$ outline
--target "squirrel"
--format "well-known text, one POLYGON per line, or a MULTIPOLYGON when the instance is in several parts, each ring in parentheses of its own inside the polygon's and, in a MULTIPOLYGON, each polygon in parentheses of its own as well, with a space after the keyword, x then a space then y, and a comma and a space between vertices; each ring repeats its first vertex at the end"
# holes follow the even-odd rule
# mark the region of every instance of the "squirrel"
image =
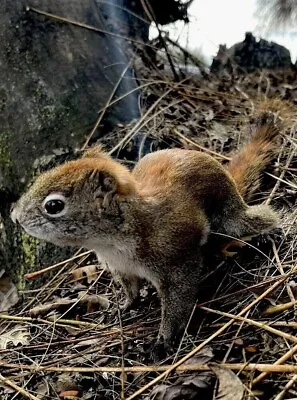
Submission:
POLYGON ((161 320, 157 343, 171 347, 184 329, 195 303, 204 263, 203 249, 212 233, 234 238, 242 238, 267 232, 278 226, 278 216, 269 205, 250 205, 246 203, 258 187, 261 173, 271 161, 276 149, 276 139, 281 134, 272 114, 265 114, 258 121, 249 141, 232 159, 227 168, 213 157, 201 151, 180 149, 161 150, 148 154, 139 161, 131 172, 119 162, 113 160, 99 145, 87 150, 80 159, 70 161, 40 175, 28 190, 15 205, 11 213, 12 220, 20 225, 28 234, 58 245, 79 246, 94 250, 101 262, 107 265, 111 273, 119 276, 127 298, 125 306, 131 305, 138 295, 140 278, 145 278, 156 288, 161 301, 161 320))

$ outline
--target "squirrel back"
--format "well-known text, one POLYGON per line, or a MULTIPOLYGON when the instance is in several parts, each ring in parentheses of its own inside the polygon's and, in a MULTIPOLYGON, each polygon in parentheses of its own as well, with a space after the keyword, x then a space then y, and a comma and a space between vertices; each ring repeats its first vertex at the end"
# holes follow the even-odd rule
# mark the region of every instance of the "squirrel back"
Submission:
POLYGON ((281 131, 281 127, 280 120, 271 112, 266 111, 256 117, 255 122, 250 124, 250 129, 252 133, 251 137, 247 143, 243 145, 241 149, 232 157, 227 169, 233 178, 239 192, 246 202, 250 201, 257 190, 259 189, 261 180, 261 175, 266 168, 271 162, 275 155, 277 150, 277 144, 281 131))

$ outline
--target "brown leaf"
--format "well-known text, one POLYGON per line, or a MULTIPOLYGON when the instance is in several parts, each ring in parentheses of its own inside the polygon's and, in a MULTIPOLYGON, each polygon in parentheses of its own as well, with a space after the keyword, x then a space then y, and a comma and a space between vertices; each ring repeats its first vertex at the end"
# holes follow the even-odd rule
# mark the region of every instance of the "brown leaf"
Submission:
POLYGON ((78 298, 81 304, 87 304, 87 312, 90 313, 100 310, 106 310, 109 306, 109 300, 104 296, 99 295, 95 294, 87 294, 87 292, 83 291, 78 294, 78 298))
POLYGON ((29 312, 33 316, 43 315, 53 310, 56 310, 62 307, 68 306, 78 303, 87 305, 87 313, 89 313, 100 310, 106 310, 109 306, 109 301, 106 297, 94 294, 90 294, 86 291, 81 291, 78 295, 77 299, 61 298, 57 299, 53 302, 42 304, 32 308, 29 312))
POLYGON ((252 345, 248 345, 250 346, 245 346, 244 348, 246 352, 251 353, 256 353, 257 351, 257 347, 252 345))
POLYGON ((70 391, 65 391, 60 393, 59 396, 60 398, 67 399, 74 399, 79 397, 79 392, 76 390, 68 390, 70 391))
POLYGON ((29 343, 29 333, 26 328, 22 325, 16 325, 14 328, 8 331, 4 332, 0 335, 0 349, 6 349, 11 342, 14 346, 23 345, 28 345, 29 343))
POLYGON ((9 277, 4 274, 4 271, 0 271, 0 310, 3 311, 7 311, 17 303, 19 299, 18 292, 16 287, 9 277))
POLYGON ((87 278, 88 285, 89 284, 90 284, 96 280, 98 276, 98 271, 97 269, 98 265, 88 265, 76 269, 73 271, 71 273, 72 276, 74 281, 80 281, 86 278, 87 278))
POLYGON ((244 387, 241 381, 233 371, 226 369, 217 365, 211 365, 211 368, 215 373, 218 379, 218 387, 216 395, 214 400, 242 400, 244 393, 244 387))

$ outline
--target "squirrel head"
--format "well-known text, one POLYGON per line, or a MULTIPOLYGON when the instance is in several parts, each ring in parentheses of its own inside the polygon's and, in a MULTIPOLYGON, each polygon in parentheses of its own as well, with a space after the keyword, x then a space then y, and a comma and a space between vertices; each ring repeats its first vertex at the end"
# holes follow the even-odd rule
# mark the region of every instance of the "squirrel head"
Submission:
POLYGON ((106 154, 97 149, 91 152, 87 152, 85 156, 78 160, 68 162, 39 176, 33 184, 15 205, 11 213, 12 220, 19 223, 27 233, 38 238, 60 245, 88 246, 95 232, 100 232, 104 235, 114 224, 113 218, 117 217, 119 210, 115 205, 120 202, 136 195, 136 185, 128 169, 113 160, 106 154))

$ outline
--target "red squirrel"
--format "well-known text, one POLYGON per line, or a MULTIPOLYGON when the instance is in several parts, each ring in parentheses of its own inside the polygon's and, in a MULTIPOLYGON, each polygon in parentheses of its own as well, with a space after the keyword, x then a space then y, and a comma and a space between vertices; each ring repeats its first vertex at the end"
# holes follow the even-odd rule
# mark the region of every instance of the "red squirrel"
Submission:
POLYGON ((174 149, 157 151, 147 155, 138 162, 132 172, 111 157, 98 146, 86 151, 81 159, 68 162, 40 175, 29 189, 18 201, 11 214, 13 221, 18 222, 28 234, 58 245, 81 246, 95 251, 100 261, 108 266, 111 273, 119 276, 127 296, 126 307, 138 296, 140 278, 145 278, 155 286, 161 299, 161 322, 157 343, 171 344, 185 326, 195 303, 204 262, 202 250, 212 232, 234 238, 242 238, 270 231, 278 225, 278 217, 269 205, 247 205, 246 201, 258 186, 261 173, 269 163, 276 148, 276 139, 279 135, 279 130, 271 113, 260 118, 249 141, 232 159, 227 167, 222 166, 215 158, 202 152, 191 150, 174 149))

